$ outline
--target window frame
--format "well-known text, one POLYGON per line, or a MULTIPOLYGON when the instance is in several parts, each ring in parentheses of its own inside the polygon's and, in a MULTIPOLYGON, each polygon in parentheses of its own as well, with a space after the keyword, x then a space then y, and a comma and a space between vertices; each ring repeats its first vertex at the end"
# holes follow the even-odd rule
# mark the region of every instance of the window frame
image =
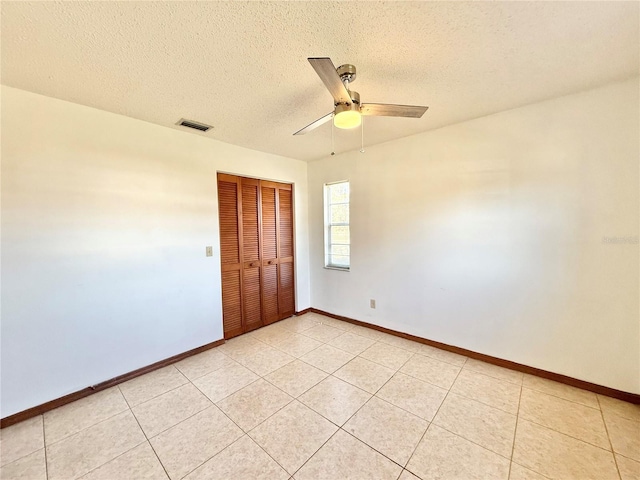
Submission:
POLYGON ((324 221, 324 268, 329 269, 349 272, 351 267, 351 241, 350 220, 351 186, 349 180, 339 180, 341 181, 328 182, 323 185, 324 221), (348 266, 338 265, 331 263, 331 249, 332 245, 346 245, 344 244, 331 244, 331 227, 344 226, 349 228, 349 245, 348 266), (347 202, 331 203, 330 198, 330 189, 333 185, 348 183, 349 191, 347 202), (343 205, 347 205, 349 213, 349 223, 331 223, 331 205, 343 205))

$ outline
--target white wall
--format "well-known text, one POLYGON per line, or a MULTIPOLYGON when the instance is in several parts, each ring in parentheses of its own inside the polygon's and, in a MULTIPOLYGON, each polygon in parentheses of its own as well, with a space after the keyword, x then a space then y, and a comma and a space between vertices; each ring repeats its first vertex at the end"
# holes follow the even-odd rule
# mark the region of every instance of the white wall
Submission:
POLYGON ((221 301, 216 171, 227 172, 295 183, 297 309, 309 307, 307 205, 307 163, 241 148, 203 137, 3 86, 2 91, 2 354, 1 417, 6 416, 185 351, 222 338, 221 301), (213 245, 214 257, 205 257, 206 245, 213 245))
MULTIPOLYGON (((312 304, 316 308, 475 351, 631 392, 640 393, 639 244, 604 244, 603 237, 639 235, 639 85, 636 79, 508 111, 368 148, 365 154, 350 152, 309 164, 310 261, 312 304), (350 273, 323 269, 323 182, 351 180, 352 266, 350 273), (377 300, 377 310, 368 308, 372 298, 377 300)), ((433 105, 428 114, 435 115, 447 105, 433 105)), ((394 122, 390 119, 365 119, 372 122, 394 122)))

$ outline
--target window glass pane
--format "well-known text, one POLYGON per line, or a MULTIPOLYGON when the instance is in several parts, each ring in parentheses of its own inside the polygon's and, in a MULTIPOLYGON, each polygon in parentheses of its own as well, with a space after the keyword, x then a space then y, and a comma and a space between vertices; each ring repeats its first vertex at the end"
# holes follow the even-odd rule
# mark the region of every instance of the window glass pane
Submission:
POLYGON ((330 254, 332 255, 349 256, 350 254, 350 246, 348 245, 331 245, 330 248, 330 254))
POLYGON ((349 185, 348 181, 343 183, 329 185, 329 201, 331 204, 336 203, 344 203, 349 201, 349 185))
POLYGON ((330 265, 335 266, 345 267, 349 267, 349 256, 330 255, 330 265))
POLYGON ((329 244, 350 244, 350 237, 349 226, 330 226, 330 235, 329 244))
POLYGON ((349 223, 349 204, 339 204, 337 205, 332 205, 330 208, 330 223, 334 224, 338 223, 345 224, 349 223))

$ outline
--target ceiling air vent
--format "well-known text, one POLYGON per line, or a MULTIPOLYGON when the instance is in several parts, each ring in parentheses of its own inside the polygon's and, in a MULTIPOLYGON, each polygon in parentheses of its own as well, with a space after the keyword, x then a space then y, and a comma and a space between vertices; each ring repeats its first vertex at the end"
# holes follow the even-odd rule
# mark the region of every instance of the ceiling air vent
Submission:
POLYGON ((175 124, 177 125, 186 127, 204 132, 206 132, 214 127, 212 127, 212 126, 191 120, 189 120, 182 118, 175 124))

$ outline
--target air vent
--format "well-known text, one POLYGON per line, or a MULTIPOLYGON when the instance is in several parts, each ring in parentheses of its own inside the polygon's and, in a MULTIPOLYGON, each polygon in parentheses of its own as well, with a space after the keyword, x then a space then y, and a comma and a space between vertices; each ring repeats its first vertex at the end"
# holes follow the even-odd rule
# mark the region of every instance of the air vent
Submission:
POLYGON ((213 128, 212 126, 191 120, 189 120, 182 118, 175 124, 177 125, 205 132, 213 128))

